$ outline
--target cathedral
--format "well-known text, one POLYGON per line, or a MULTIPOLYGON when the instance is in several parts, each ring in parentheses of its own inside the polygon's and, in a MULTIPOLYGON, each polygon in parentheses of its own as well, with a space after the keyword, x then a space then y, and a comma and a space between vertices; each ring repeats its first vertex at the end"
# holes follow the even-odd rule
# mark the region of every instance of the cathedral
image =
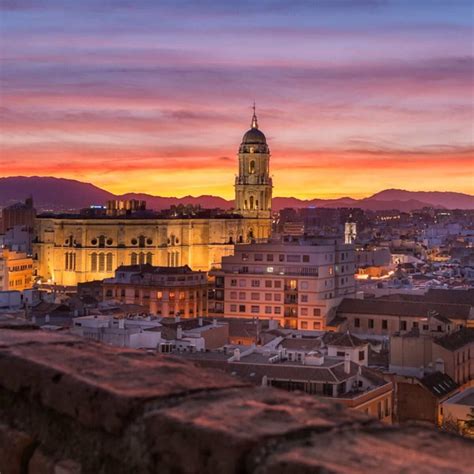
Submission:
POLYGON ((189 265, 192 269, 207 271, 220 265, 222 256, 233 255, 235 244, 253 241, 264 241, 269 238, 271 231, 271 215, 272 181, 269 172, 270 151, 264 134, 259 128, 254 106, 251 128, 244 134, 238 153, 238 175, 235 180, 235 205, 233 211, 216 213, 201 212, 191 216, 173 216, 168 213, 135 212, 124 215, 38 215, 35 220, 35 237, 32 250, 37 264, 37 274, 41 281, 67 286, 74 286, 78 283, 112 277, 116 268, 121 265, 144 263, 161 266, 172 266, 189 265))

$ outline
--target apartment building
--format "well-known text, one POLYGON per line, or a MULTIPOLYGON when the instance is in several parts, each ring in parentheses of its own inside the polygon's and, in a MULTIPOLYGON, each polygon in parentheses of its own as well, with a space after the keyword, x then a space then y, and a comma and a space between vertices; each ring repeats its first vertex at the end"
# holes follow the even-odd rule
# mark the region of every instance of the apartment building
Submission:
POLYGON ((13 251, 5 248, 6 249, 0 249, 0 291, 12 291, 14 290, 21 291, 32 288, 33 282, 33 260, 26 253, 13 251))
POLYGON ((365 299, 345 298, 337 308, 336 316, 330 324, 335 330, 349 330, 356 334, 383 336, 389 336, 396 333, 404 334, 414 330, 424 334, 447 334, 465 326, 474 325, 474 310, 471 304, 461 304, 443 303, 428 301, 405 301, 382 297, 365 299))
POLYGON ((276 319, 282 327, 296 329, 321 330, 325 328, 330 311, 339 304, 344 297, 352 297, 355 293, 354 273, 355 269, 355 252, 353 244, 344 244, 343 239, 327 238, 287 238, 280 240, 273 240, 267 243, 256 243, 237 245, 233 256, 223 257, 221 269, 215 272, 215 300, 214 311, 227 317, 276 319))
POLYGON ((112 300, 128 304, 137 304, 145 307, 150 313, 164 317, 179 315, 184 318, 190 318, 207 315, 207 297, 208 285, 206 272, 191 270, 187 265, 179 267, 157 267, 147 264, 120 266, 115 272, 115 277, 102 280, 103 301, 112 300))

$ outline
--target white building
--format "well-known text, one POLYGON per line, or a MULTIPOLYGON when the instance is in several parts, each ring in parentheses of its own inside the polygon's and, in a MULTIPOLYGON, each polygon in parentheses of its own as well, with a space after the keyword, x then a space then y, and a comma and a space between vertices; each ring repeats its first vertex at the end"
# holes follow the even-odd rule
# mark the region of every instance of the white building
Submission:
POLYGON ((254 243, 235 246, 235 255, 222 258, 222 270, 216 271, 215 310, 227 317, 239 317, 275 319, 284 327, 297 329, 318 330, 324 329, 330 311, 345 297, 355 294, 354 272, 355 268, 355 252, 353 244, 344 244, 342 239, 328 238, 298 239, 293 238, 265 243, 254 243))

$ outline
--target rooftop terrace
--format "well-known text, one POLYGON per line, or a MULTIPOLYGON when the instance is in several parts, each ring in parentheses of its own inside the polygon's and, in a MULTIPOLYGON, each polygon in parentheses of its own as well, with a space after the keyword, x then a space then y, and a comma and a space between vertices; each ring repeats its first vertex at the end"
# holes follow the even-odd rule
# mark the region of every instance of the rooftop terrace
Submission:
POLYGON ((274 389, 254 387, 226 375, 199 368, 182 359, 117 348, 86 341, 67 334, 46 332, 3 316, 0 320, 0 472, 9 474, 24 473, 184 473, 247 473, 268 474, 329 472, 334 473, 437 473, 472 474, 473 443, 458 437, 415 426, 397 428, 383 425, 363 414, 344 410, 339 404, 274 389))

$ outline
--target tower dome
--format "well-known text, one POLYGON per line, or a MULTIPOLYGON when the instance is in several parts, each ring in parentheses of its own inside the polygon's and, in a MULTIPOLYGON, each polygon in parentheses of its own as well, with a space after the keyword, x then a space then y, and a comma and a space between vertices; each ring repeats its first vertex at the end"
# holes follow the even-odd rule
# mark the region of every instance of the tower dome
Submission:
POLYGON ((248 147, 252 146, 252 153, 253 150, 263 152, 268 152, 268 148, 265 135, 259 128, 255 109, 255 105, 253 106, 254 111, 251 124, 251 128, 245 133, 242 139, 240 150, 240 152, 247 152, 251 149, 248 147), (254 148, 253 146, 258 146, 254 148))

